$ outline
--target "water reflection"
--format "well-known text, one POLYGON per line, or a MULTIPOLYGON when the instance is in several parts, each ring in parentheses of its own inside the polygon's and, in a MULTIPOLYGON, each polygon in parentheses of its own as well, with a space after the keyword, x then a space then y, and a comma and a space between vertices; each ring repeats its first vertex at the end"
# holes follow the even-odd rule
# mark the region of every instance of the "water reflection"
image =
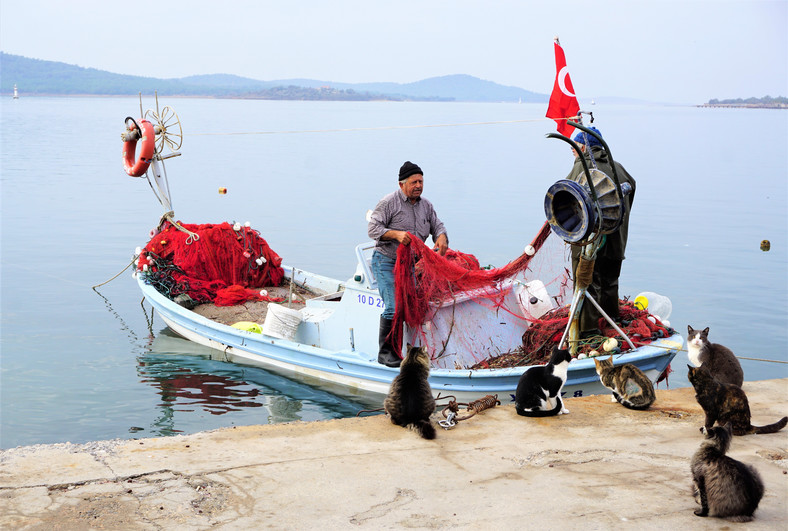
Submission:
POLYGON ((306 421, 350 417, 362 410, 378 407, 379 398, 363 397, 357 400, 341 396, 262 369, 227 363, 211 358, 221 356, 219 352, 183 339, 165 327, 153 337, 146 352, 138 358, 137 372, 141 382, 155 388, 160 399, 156 405, 157 415, 150 428, 158 436, 194 431, 198 429, 207 429, 229 425, 268 424, 302 420, 306 421))

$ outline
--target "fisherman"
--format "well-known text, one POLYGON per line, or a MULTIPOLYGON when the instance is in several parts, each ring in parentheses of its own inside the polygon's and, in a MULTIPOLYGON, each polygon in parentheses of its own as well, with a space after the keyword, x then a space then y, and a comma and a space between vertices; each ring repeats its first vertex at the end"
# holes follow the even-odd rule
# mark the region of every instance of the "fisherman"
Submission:
MULTIPOLYGON (((620 227, 614 232, 603 236, 604 240, 596 256, 592 282, 587 291, 608 315, 614 320, 619 317, 619 278, 627 242, 630 210, 634 199, 636 183, 620 163, 614 161, 616 171, 620 184, 629 183, 633 189, 623 201, 623 212, 620 227)), ((612 179, 613 172, 608 155, 601 143, 595 136, 580 131, 576 134, 573 140, 578 144, 589 168, 596 168, 612 179)), ((602 316, 592 303, 586 302, 582 307, 579 322, 580 339, 601 335, 599 320, 602 316)), ((584 173, 583 166, 577 152, 572 148, 575 159, 574 165, 567 178, 577 182, 584 173)), ((572 245, 572 270, 576 273, 580 255, 584 246, 572 245)), ((602 136, 598 129, 591 127, 594 132, 602 136)))
POLYGON ((392 324, 395 308, 394 266, 396 262, 397 250, 400 244, 409 245, 413 234, 424 242, 430 234, 434 243, 433 249, 444 256, 448 248, 448 237, 443 224, 438 217, 431 202, 421 196, 424 182, 421 167, 407 160, 399 170, 399 189, 383 197, 372 212, 368 226, 368 236, 376 241, 371 263, 373 273, 377 281, 379 291, 384 303, 384 310, 380 318, 378 362, 390 367, 398 367, 401 362, 401 345, 393 344, 392 324))

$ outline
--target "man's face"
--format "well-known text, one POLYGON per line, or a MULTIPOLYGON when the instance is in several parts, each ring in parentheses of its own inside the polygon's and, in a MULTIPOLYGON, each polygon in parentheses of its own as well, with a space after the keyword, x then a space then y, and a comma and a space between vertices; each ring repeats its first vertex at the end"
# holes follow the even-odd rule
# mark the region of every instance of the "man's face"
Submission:
POLYGON ((399 182, 401 189, 409 200, 414 200, 419 198, 423 190, 423 174, 413 174, 405 180, 399 182))

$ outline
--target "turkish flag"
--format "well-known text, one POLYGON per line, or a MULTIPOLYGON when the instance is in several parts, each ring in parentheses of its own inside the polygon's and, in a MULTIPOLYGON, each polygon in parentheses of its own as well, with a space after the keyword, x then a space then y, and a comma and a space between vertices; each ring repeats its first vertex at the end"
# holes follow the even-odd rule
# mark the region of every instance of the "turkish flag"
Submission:
POLYGON ((546 117, 556 120, 558 133, 571 138, 573 128, 566 123, 566 119, 577 116, 580 109, 574 91, 569 75, 564 52, 557 40, 554 44, 556 65, 556 78, 550 99, 546 117))

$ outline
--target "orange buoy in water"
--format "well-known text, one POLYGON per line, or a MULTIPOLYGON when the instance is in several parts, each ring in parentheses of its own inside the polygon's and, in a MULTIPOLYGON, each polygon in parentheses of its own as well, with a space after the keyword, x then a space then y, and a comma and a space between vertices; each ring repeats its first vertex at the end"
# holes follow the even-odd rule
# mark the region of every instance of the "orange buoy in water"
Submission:
POLYGON ((760 245, 760 249, 763 251, 769 251, 770 249, 770 241, 768 240, 762 240, 761 244, 760 245))
POLYGON ((220 187, 218 190, 219 194, 223 195, 227 193, 227 188, 224 187, 220 187))

